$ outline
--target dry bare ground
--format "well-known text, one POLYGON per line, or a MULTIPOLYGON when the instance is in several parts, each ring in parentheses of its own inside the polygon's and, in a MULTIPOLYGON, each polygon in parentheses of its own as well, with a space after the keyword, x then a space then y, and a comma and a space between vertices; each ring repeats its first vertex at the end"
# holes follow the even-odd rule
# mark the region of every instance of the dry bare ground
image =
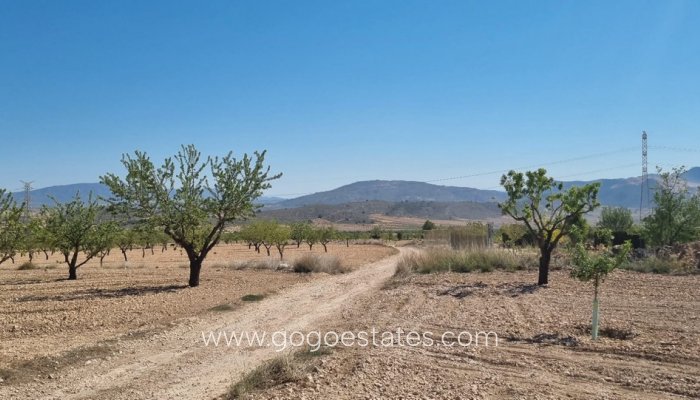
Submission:
POLYGON ((445 332, 497 332, 500 346, 460 346, 452 341, 453 346, 407 346, 405 341, 394 340, 393 346, 381 346, 338 348, 323 358, 321 365, 309 379, 287 384, 253 395, 254 398, 285 398, 524 399, 643 399, 700 398, 700 276, 667 276, 617 271, 604 283, 602 297, 602 338, 593 343, 588 337, 592 291, 590 286, 571 279, 565 271, 554 271, 547 288, 536 288, 536 272, 413 275, 397 286, 389 285, 342 311, 342 318, 325 325, 327 330, 342 331, 401 331, 432 332, 437 339, 445 332))
MULTIPOLYGON (((277 292, 256 303, 236 304, 231 311, 205 311, 218 302, 181 312, 191 317, 172 320, 169 324, 93 342, 85 331, 76 331, 89 345, 37 363, 43 368, 56 360, 55 370, 38 368, 42 376, 28 374, 28 379, 0 384, 0 398, 136 399, 141 398, 212 398, 223 395, 229 385, 259 364, 280 354, 267 347, 204 347, 201 331, 304 331, 319 330, 350 331, 430 331, 438 338, 444 331, 494 331, 500 337, 499 347, 425 346, 380 346, 335 348, 322 357, 312 376, 251 395, 256 398, 440 398, 631 399, 700 398, 700 276, 666 276, 617 271, 604 283, 601 303, 603 337, 595 343, 589 340, 591 286, 570 279, 565 271, 553 271, 549 288, 538 288, 530 284, 537 279, 534 272, 415 275, 397 285, 383 285, 393 273, 398 256, 391 256, 344 275, 304 277, 287 285, 280 283, 277 292)), ((248 288, 232 290, 231 300, 262 287, 275 287, 274 278, 291 274, 256 271, 234 271, 251 274, 248 288)), ((211 293, 205 288, 222 279, 210 275, 200 288, 177 291, 195 293, 193 300, 206 301, 212 294, 221 295, 226 289, 220 287, 211 293)), ((184 302, 160 297, 163 305, 152 303, 143 313, 163 308, 180 314, 173 306, 184 302)), ((103 303, 102 316, 108 321, 119 303, 103 303)), ((2 293, 3 306, 15 298, 2 293)), ((365 246, 363 253, 381 247, 365 246)), ((8 349, 3 338, 3 357, 8 349)), ((36 341, 53 336, 36 336, 36 341)))
MULTIPOLYGON (((130 254, 130 264, 126 268, 115 251, 101 268, 94 261, 79 270, 79 281, 65 281, 66 268, 52 260, 44 266, 57 268, 24 271, 8 270, 6 265, 0 272, 0 355, 0 398, 206 398, 220 394, 238 372, 267 357, 267 349, 233 349, 224 351, 203 347, 201 332, 216 329, 278 329, 287 325, 299 327, 325 317, 347 300, 381 281, 393 268, 394 259, 379 262, 378 268, 361 268, 354 273, 340 276, 310 275, 268 270, 238 270, 229 266, 230 262, 248 259, 269 259, 241 245, 219 246, 204 267, 200 288, 184 288, 188 269, 180 268, 187 260, 171 250, 142 257, 140 251, 130 254), (245 303, 241 298, 249 294, 266 295, 260 303, 245 303)), ((348 265, 361 266, 386 257, 397 251, 381 245, 329 245, 329 254, 337 255, 348 265)), ((284 257, 289 261, 308 252, 308 248, 291 246, 284 257)), ((322 253, 319 245, 313 253, 322 253)))

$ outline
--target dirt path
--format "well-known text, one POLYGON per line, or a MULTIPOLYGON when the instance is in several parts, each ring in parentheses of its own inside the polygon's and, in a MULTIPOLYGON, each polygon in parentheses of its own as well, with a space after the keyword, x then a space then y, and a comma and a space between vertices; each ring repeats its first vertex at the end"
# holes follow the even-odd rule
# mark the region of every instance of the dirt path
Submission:
POLYGON ((18 388, 23 392, 3 393, 6 388, 0 388, 0 398, 31 397, 50 399, 77 399, 100 398, 122 399, 169 398, 212 398, 220 395, 244 372, 253 368, 263 361, 279 355, 273 347, 204 346, 202 332, 259 331, 299 331, 306 332, 318 329, 318 325, 325 319, 333 317, 340 309, 360 296, 378 287, 393 273, 398 257, 411 250, 401 249, 398 254, 365 266, 354 272, 298 285, 256 303, 249 304, 241 309, 202 318, 192 318, 170 329, 136 340, 120 341, 118 355, 94 360, 77 368, 61 372, 59 379, 37 382, 18 388))

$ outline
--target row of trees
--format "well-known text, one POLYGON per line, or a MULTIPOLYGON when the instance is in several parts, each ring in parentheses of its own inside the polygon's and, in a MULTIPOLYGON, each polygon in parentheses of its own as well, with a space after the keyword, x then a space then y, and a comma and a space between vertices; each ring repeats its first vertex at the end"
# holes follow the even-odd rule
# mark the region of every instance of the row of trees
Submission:
POLYGON ((223 157, 204 158, 193 145, 185 146, 173 157, 166 158, 160 166, 156 166, 145 153, 137 151, 132 155, 124 155, 122 161, 125 171, 124 178, 112 173, 101 176, 100 181, 110 189, 112 197, 105 199, 90 198, 84 202, 78 197, 67 203, 56 202, 52 207, 43 207, 37 218, 29 218, 23 207, 17 204, 9 193, 0 191, 0 261, 5 261, 22 252, 33 253, 38 249, 60 252, 69 268, 69 279, 77 279, 77 269, 95 257, 103 257, 116 245, 126 257, 126 249, 131 249, 136 242, 147 240, 154 242, 142 246, 152 248, 156 240, 163 242, 172 241, 187 254, 190 262, 189 286, 198 286, 202 263, 210 251, 221 240, 226 224, 253 216, 257 208, 254 202, 281 174, 272 175, 264 164, 265 152, 255 152, 253 156, 245 155, 238 160, 230 153, 223 157), (147 232, 139 237, 138 232, 147 232))
POLYGON ((294 242, 298 248, 305 242, 311 251, 316 243, 321 244, 326 252, 328 251, 327 246, 330 242, 341 237, 334 227, 314 227, 311 223, 302 222, 294 223, 289 226, 280 224, 272 220, 259 220, 251 223, 242 228, 238 236, 242 240, 248 243, 249 247, 260 253, 261 247, 265 248, 268 256, 270 256, 271 248, 275 247, 279 253, 280 259, 284 259, 284 251, 286 247, 290 242, 294 242))

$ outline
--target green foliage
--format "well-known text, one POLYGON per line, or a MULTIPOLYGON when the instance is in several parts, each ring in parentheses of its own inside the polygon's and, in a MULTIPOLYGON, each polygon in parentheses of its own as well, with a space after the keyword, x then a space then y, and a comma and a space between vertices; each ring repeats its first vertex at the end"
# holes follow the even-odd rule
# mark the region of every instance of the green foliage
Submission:
POLYGON ((583 281, 592 281, 596 288, 610 272, 619 267, 626 261, 631 249, 631 243, 627 242, 622 247, 615 255, 610 251, 599 254, 588 252, 582 244, 575 245, 571 252, 571 261, 575 268, 571 272, 571 276, 576 279, 583 281))
POLYGON ((0 264, 8 260, 13 259, 15 255, 19 252, 22 246, 23 231, 24 231, 21 220, 23 208, 16 203, 12 195, 3 189, 0 189, 0 264))
POLYGON ((651 244, 661 246, 688 242, 700 239, 700 191, 691 192, 683 176, 686 171, 684 167, 680 167, 664 173, 659 167, 658 172, 661 178, 654 195, 655 207, 651 215, 644 219, 644 225, 646 236, 651 244))
POLYGON ((294 241, 297 245, 297 248, 306 240, 309 234, 313 227, 310 223, 306 222, 296 222, 291 224, 290 239, 294 241))
POLYGON ((73 200, 67 203, 61 203, 56 201, 53 207, 43 206, 41 214, 45 221, 45 228, 50 238, 53 247, 64 256, 64 260, 69 268, 69 279, 77 279, 77 269, 102 252, 110 249, 113 245, 116 232, 115 224, 107 220, 103 209, 91 195, 87 202, 83 202, 77 193, 73 200), (83 260, 79 260, 80 254, 83 254, 83 260))
POLYGON ((497 232, 497 236, 505 246, 512 246, 522 241, 528 231, 526 225, 519 223, 503 224, 497 232))
POLYGON ((374 226, 371 230, 369 234, 369 238, 377 240, 382 239, 383 235, 383 231, 381 227, 379 226, 374 226))
POLYGON ((222 158, 216 157, 203 160, 200 152, 192 145, 182 147, 174 158, 166 158, 161 167, 156 167, 146 153, 138 151, 133 155, 123 155, 122 162, 126 170, 125 180, 112 173, 100 178, 114 195, 109 200, 115 213, 137 219, 141 224, 161 229, 186 251, 190 262, 190 286, 198 286, 202 262, 210 251, 219 241, 226 224, 238 219, 253 216, 258 208, 253 202, 267 189, 271 187, 270 182, 282 175, 269 175, 269 167, 264 166, 265 152, 255 152, 253 158, 246 154, 239 161, 230 153, 222 158))
POLYGON ((431 230, 436 228, 436 224, 429 220, 426 220, 423 225, 422 228, 422 230, 431 230))
MULTIPOLYGON (((594 229, 592 234, 595 244, 603 244, 607 246, 611 245, 614 237, 613 231, 608 228, 599 227, 594 229)), ((617 232, 622 232, 621 230, 617 232)))
POLYGON ((592 338, 597 340, 598 332, 598 310, 599 306, 598 301, 599 287, 608 274, 625 263, 627 259, 632 247, 630 242, 626 242, 617 253, 607 252, 600 254, 595 254, 589 253, 581 243, 577 244, 571 251, 571 260, 574 266, 571 272, 571 276, 576 279, 586 282, 591 281, 594 287, 593 314, 592 321, 592 338))
POLYGON ((322 245, 324 247, 324 251, 327 252, 327 244, 334 240, 338 237, 338 232, 331 226, 326 227, 318 228, 318 235, 319 241, 322 245))
POLYGON ((548 284, 549 265, 552 253, 562 238, 570 233, 572 227, 579 225, 584 215, 599 206, 597 198, 600 185, 596 183, 563 190, 563 185, 547 175, 546 170, 542 168, 536 171, 528 171, 524 173, 512 171, 501 177, 501 184, 506 191, 508 199, 499 205, 503 213, 524 224, 535 238, 541 253, 538 284, 548 284))
POLYGON ((604 207, 601 212, 601 218, 596 227, 607 229, 613 232, 630 232, 634 224, 632 213, 630 209, 619 207, 604 207))

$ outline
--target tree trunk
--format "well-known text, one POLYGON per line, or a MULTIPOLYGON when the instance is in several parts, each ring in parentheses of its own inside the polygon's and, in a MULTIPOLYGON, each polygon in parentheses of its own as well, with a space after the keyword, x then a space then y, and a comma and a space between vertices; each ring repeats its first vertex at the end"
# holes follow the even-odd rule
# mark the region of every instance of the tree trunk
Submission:
POLYGON ((122 255, 123 253, 124 261, 127 262, 128 262, 127 256, 126 249, 121 249, 122 255))
POLYGON ((346 239, 346 247, 349 247, 349 239, 346 239))
POLYGON ((190 269, 189 286, 192 287, 197 287, 199 284, 200 273, 202 265, 202 262, 199 260, 191 260, 190 263, 190 269))
POLYGON ((327 253, 327 245, 326 243, 322 243, 323 249, 324 247, 324 252, 327 253))
POLYGON ((280 246, 277 247, 277 248, 280 255, 280 260, 283 260, 283 256, 284 248, 280 246))
POLYGON ((71 265, 69 265, 69 275, 68 280, 77 280, 77 269, 75 266, 71 265))
POLYGON ((551 253, 552 251, 547 248, 541 248, 541 256, 539 262, 539 268, 538 285, 544 285, 548 284, 548 280, 549 266, 551 258, 551 253))

